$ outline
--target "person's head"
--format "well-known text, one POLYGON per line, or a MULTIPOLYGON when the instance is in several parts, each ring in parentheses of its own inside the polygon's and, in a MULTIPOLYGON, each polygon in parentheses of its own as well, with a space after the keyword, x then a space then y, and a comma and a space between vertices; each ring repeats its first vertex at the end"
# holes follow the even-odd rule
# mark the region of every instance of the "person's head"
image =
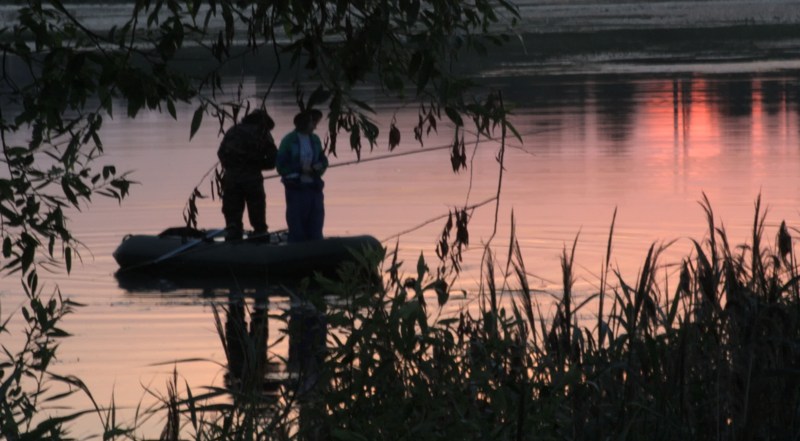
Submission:
POLYGON ((274 120, 270 117, 266 111, 261 109, 258 109, 251 112, 241 119, 241 123, 244 124, 261 125, 265 130, 269 131, 273 130, 275 126, 274 120))
POLYGON ((310 133, 313 129, 313 118, 310 112, 306 111, 298 113, 294 118, 295 129, 300 132, 306 133, 310 133))

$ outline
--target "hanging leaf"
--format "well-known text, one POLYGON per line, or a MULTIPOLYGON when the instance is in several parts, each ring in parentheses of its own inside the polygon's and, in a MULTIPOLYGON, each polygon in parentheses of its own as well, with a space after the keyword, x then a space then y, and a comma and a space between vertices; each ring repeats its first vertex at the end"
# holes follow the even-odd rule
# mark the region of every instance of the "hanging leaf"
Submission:
POLYGON ((205 114, 206 106, 201 104, 195 111, 192 120, 191 124, 190 139, 192 139, 198 130, 201 124, 203 117, 204 112, 205 114))
POLYGON ((389 150, 392 151, 400 144, 401 134, 399 130, 396 126, 394 122, 390 125, 389 138, 389 150))
POLYGON ((312 93, 308 100, 306 108, 311 110, 315 106, 323 103, 327 101, 331 96, 331 92, 324 89, 322 85, 320 85, 312 93))
POLYGON ((8 258, 11 256, 12 250, 12 243, 10 238, 9 237, 5 237, 3 241, 3 254, 4 258, 8 258))
POLYGON ((355 151, 357 155, 358 159, 360 159, 361 147, 361 142, 360 129, 358 125, 354 124, 351 129, 350 138, 350 143, 351 149, 355 151))
POLYGON ((72 266, 72 250, 70 247, 66 247, 64 254, 67 273, 70 273, 72 266))
POLYGON ((454 108, 447 106, 449 107, 445 107, 445 112, 448 117, 456 126, 456 127, 460 127, 463 126, 463 121, 459 113, 454 108))
POLYGON ((469 218, 468 213, 466 209, 462 209, 457 213, 456 220, 456 242, 459 247, 469 245, 469 241, 468 222, 469 218))
POLYGON ((462 168, 466 170, 467 166, 466 161, 467 159, 463 133, 460 138, 457 130, 455 137, 454 142, 452 146, 451 153, 451 165, 454 172, 459 172, 462 168))
POLYGON ((448 219, 442 232, 439 241, 437 245, 436 252, 440 260, 445 260, 449 253, 449 243, 450 233, 452 229, 453 223, 453 214, 451 211, 448 216, 448 219))

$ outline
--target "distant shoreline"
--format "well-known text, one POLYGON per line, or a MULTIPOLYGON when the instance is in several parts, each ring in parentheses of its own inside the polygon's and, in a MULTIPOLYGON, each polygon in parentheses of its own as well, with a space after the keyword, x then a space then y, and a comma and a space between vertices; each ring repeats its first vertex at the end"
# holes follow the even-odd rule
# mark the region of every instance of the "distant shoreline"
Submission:
MULTIPOLYGON (((518 7, 520 17, 515 31, 521 33, 541 33, 546 34, 630 30, 701 29, 747 25, 800 25, 800 3, 796 0, 679 0, 673 1, 651 0, 524 0, 516 2, 511 1, 518 7)), ((133 10, 132 0, 92 1, 64 0, 66 5, 78 19, 83 20, 90 29, 105 29, 123 24, 133 10), (102 12, 98 13, 98 5, 103 5, 102 12)), ((9 24, 15 20, 16 12, 22 4, 13 3, 0 5, 0 23, 9 24)))
MULTIPOLYGON (((508 72, 517 69, 555 74, 618 71, 607 67, 614 63, 723 63, 742 60, 749 63, 800 60, 800 0, 698 0, 664 1, 642 0, 527 0, 518 2, 520 17, 514 29, 494 29, 509 35, 510 39, 503 47, 488 46, 488 58, 466 53, 459 64, 468 71, 504 70, 508 72), (598 71, 598 63, 604 64, 598 71)), ((129 0, 109 2, 98 15, 97 5, 101 2, 66 2, 78 18, 86 20, 90 29, 106 29, 125 22, 132 7, 129 0)), ((270 76, 274 69, 270 60, 257 56, 249 56, 244 64, 234 63, 227 68, 232 72, 251 71, 270 76)), ((206 51, 193 47, 184 47, 177 61, 192 63, 194 71, 199 63, 210 62, 206 51)), ((11 21, 18 6, 3 4, 0 8, 0 24, 11 21)))
POLYGON ((651 29, 625 28, 588 31, 556 32, 527 32, 518 34, 525 46, 525 51, 545 56, 596 51, 629 51, 661 49, 666 51, 699 52, 709 50, 736 53, 744 53, 757 50, 783 51, 789 54, 800 55, 800 24, 742 24, 710 27, 665 28, 651 29))
POLYGON ((681 0, 673 1, 623 0, 610 1, 586 0, 528 0, 517 3, 520 13, 519 24, 506 32, 513 36, 504 47, 484 62, 471 56, 469 63, 481 65, 491 71, 488 75, 517 73, 537 75, 643 73, 650 75, 659 72, 689 72, 697 69, 710 72, 731 72, 768 69, 795 69, 800 60, 800 3, 796 0, 681 0), (498 60, 502 66, 496 68, 488 65, 498 60))
POLYGON ((544 0, 535 2, 523 1, 517 3, 520 13, 520 24, 518 29, 524 32, 549 33, 566 33, 620 30, 699 29, 751 25, 800 25, 800 4, 795 0, 712 0, 654 1, 630 0, 604 1, 544 0))
POLYGON ((513 30, 517 35, 517 41, 510 42, 525 58, 543 59, 601 52, 616 53, 642 52, 656 56, 660 54, 669 58, 678 57, 770 59, 800 58, 800 3, 796 0, 700 0, 664 1, 630 0, 605 1, 589 0, 540 0, 519 2, 520 22, 513 30))

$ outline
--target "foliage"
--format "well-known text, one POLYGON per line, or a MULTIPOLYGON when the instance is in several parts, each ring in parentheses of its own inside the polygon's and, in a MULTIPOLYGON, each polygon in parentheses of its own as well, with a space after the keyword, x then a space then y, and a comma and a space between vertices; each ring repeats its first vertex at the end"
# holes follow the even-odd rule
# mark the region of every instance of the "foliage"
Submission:
MULTIPOLYGON (((21 348, 15 349, 2 344, 3 357, 0 361, 0 433, 8 440, 68 439, 70 422, 86 414, 97 413, 101 422, 103 438, 108 439, 128 432, 116 424, 113 402, 108 412, 101 410, 85 385, 79 378, 54 374, 50 369, 55 360, 60 340, 70 335, 60 328, 60 322, 80 304, 62 298, 58 291, 46 301, 42 300, 41 292, 37 291, 37 282, 34 274, 28 284, 33 291, 26 291, 28 302, 20 311, 24 320, 24 337, 21 348), (78 393, 84 393, 93 404, 93 410, 76 410, 48 413, 58 401, 78 393)), ((11 316, 0 321, 0 335, 10 332, 11 316)))
MULTIPOLYGON (((724 230, 716 225, 707 199, 703 204, 709 219, 709 237, 696 244, 695 255, 684 259, 679 284, 671 290, 657 280, 661 247, 651 246, 636 282, 631 284, 617 271, 614 288, 577 300, 571 290, 574 248, 563 253, 564 290, 551 318, 542 313, 542 304, 529 287, 520 249, 513 236, 505 277, 517 278, 516 296, 504 302, 494 282, 496 263, 487 263, 483 306, 475 313, 462 312, 458 317, 432 315, 424 293, 438 294, 443 281, 407 284, 393 278, 386 291, 330 315, 331 335, 345 336, 330 339, 326 381, 320 387, 324 426, 335 439, 604 439, 794 439, 800 434, 800 388, 795 369, 800 358, 800 317, 797 270, 787 227, 781 228, 774 250, 764 244, 764 217, 757 202, 751 243, 731 249, 724 230), (597 326, 577 316, 588 304, 595 305, 600 296, 609 296, 610 309, 598 311, 597 326)), ((422 280, 428 269, 420 260, 416 280, 422 280)))
MULTIPOLYGON (((276 81, 279 75, 290 75, 296 88, 300 108, 328 105, 328 152, 335 155, 339 132, 348 133, 350 147, 360 155, 363 142, 374 148, 380 129, 370 118, 374 110, 353 91, 362 84, 376 84, 385 94, 413 99, 420 107, 419 125, 414 129, 420 142, 445 117, 461 128, 465 118, 482 119, 493 118, 484 102, 468 98, 471 83, 455 74, 458 57, 465 52, 485 52, 488 44, 500 43, 507 37, 499 32, 516 18, 516 8, 509 2, 436 0, 310 2, 303 0, 268 2, 220 0, 133 0, 129 18, 108 29, 94 29, 76 12, 78 3, 31 0, 19 4, 17 20, 0 28, 3 70, 0 79, 0 138, 6 172, 0 178, 0 214, 5 270, 28 272, 45 257, 51 265, 63 259, 69 271, 78 243, 68 228, 67 207, 81 209, 96 194, 123 200, 133 182, 111 164, 96 170, 97 159, 103 154, 101 131, 105 119, 126 115, 134 118, 141 110, 165 111, 175 118, 177 102, 193 102, 196 107, 189 131, 194 136, 208 113, 224 125, 269 97, 243 97, 240 83, 235 94, 224 88, 223 76, 230 65, 257 60, 265 60, 276 81), (178 60, 189 53, 204 61, 188 68, 178 60)), ((390 128, 390 148, 398 144, 400 133, 394 122, 390 128)))
MULTIPOLYGON (((324 308, 328 337, 310 359, 323 360, 318 369, 301 370, 301 377, 284 382, 269 411, 242 423, 255 439, 325 439, 348 440, 385 439, 559 439, 578 440, 633 439, 683 440, 796 439, 800 433, 800 386, 796 370, 800 355, 800 289, 791 237, 785 223, 779 230, 775 248, 764 244, 764 216, 757 202, 751 242, 732 249, 723 228, 717 226, 708 200, 702 202, 710 223, 707 238, 695 242, 695 252, 683 260, 675 287, 656 281, 665 267, 658 261, 665 246, 651 246, 634 284, 606 265, 606 271, 615 274, 617 283, 604 282, 597 294, 577 297, 571 290, 574 247, 563 251, 564 292, 554 305, 546 305, 529 287, 520 248, 513 234, 506 265, 488 259, 480 308, 451 315, 441 313, 450 301, 445 282, 431 275, 423 258, 417 262, 415 277, 401 281, 402 263, 392 261, 386 286, 376 284, 366 269, 376 261, 374 256, 342 272, 343 282, 322 281, 324 292, 342 300, 333 302, 312 301, 318 309, 324 308), (588 304, 595 307, 602 298, 607 309, 597 308, 597 321, 578 317, 588 304), (516 279, 515 291, 497 289, 496 277, 507 287, 516 279), (552 317, 546 313, 548 306, 555 307, 552 317)), ((195 434, 198 439, 234 439, 216 423, 195 434)), ((178 411, 186 418, 198 409, 198 400, 187 400, 178 411)), ((216 414, 219 422, 230 422, 230 407, 216 414)), ((611 261, 613 226, 606 261, 611 261)), ((309 301, 314 291, 302 291, 309 301)), ((304 338, 290 332, 289 338, 304 338)))
MULTIPOLYGON (((310 356, 268 395, 262 388, 268 363, 256 354, 264 349, 263 327, 251 333, 216 320, 236 381, 196 394, 188 387, 181 397, 176 374, 163 401, 168 418, 162 439, 175 439, 187 433, 197 439, 599 439, 794 439, 800 436, 800 386, 796 368, 800 362, 800 291, 792 238, 783 224, 774 250, 764 243, 764 216, 757 202, 751 243, 733 248, 705 199, 709 231, 682 262, 677 286, 657 282, 662 246, 652 245, 634 284, 609 267, 612 236, 598 292, 583 299, 572 291, 574 246, 562 256, 563 288, 552 317, 543 312, 542 300, 530 289, 519 245, 513 235, 498 289, 498 265, 488 253, 479 308, 451 316, 442 313, 453 299, 442 268, 433 275, 421 256, 412 278, 405 278, 395 251, 385 285, 370 272, 381 256, 368 256, 342 271, 340 282, 319 280, 326 292, 345 300, 329 304, 306 289, 297 290, 309 309, 324 313, 325 345, 312 332, 310 356), (597 302, 597 321, 583 321, 578 313, 597 302), (508 297, 514 276, 517 289, 508 297)), ((1 84, 0 136, 7 172, 0 180, 4 269, 21 271, 30 306, 23 309, 27 337, 21 350, 6 349, 0 372, 2 434, 9 439, 66 438, 66 425, 83 411, 56 417, 41 416, 42 403, 65 396, 50 394, 51 382, 89 393, 79 379, 48 374, 62 332, 57 323, 75 304, 57 297, 42 303, 35 270, 40 247, 53 262, 62 257, 69 270, 77 242, 69 232, 65 210, 87 204, 95 193, 122 200, 132 182, 112 166, 93 169, 103 148, 100 129, 121 99, 130 118, 144 109, 174 111, 177 102, 194 100, 196 107, 189 132, 195 134, 208 113, 223 125, 250 107, 252 99, 223 90, 222 69, 236 61, 267 56, 276 74, 288 72, 294 79, 299 107, 328 105, 328 152, 336 155, 338 134, 347 133, 350 147, 360 154, 364 141, 373 149, 379 132, 370 107, 354 93, 360 84, 378 84, 386 94, 413 99, 420 108, 414 135, 420 141, 445 120, 455 125, 452 164, 455 171, 465 166, 464 127, 469 120, 483 136, 499 126, 510 129, 501 97, 494 94, 469 100, 470 82, 454 74, 461 50, 480 51, 503 38, 494 32, 515 9, 506 2, 437 0, 314 2, 295 0, 276 2, 137 0, 128 21, 110 30, 89 29, 60 0, 24 2, 17 22, 0 30, 4 69, 1 84), (175 60, 188 46, 211 54, 213 64, 187 73, 175 60)), ((438 257, 458 267, 460 246, 467 244, 466 210, 459 210, 443 231, 438 257), (454 225, 456 241, 449 244, 454 225)), ((113 407, 104 415, 95 404, 103 425, 103 439, 137 437, 116 425, 113 407)), ((390 148, 400 142, 395 121, 390 126, 390 148)))
MULTIPOLYGON (((362 85, 376 84, 384 93, 419 104, 419 124, 413 129, 419 143, 445 119, 456 125, 453 169, 464 167, 464 121, 472 119, 478 132, 487 134, 507 114, 490 99, 467 96, 472 83, 456 75, 459 56, 469 51, 485 52, 488 45, 508 39, 499 32, 516 19, 516 7, 504 0, 406 0, 391 2, 374 0, 326 2, 298 0, 260 2, 224 0, 133 0, 129 17, 108 29, 95 29, 79 13, 79 4, 56 0, 20 0, 15 21, 0 23, 0 47, 3 67, 0 76, 0 133, 5 171, 0 174, 0 231, 4 274, 19 272, 34 314, 22 312, 31 327, 25 347, 17 358, 7 351, 3 368, 3 435, 10 438, 63 437, 62 424, 81 414, 76 413, 60 419, 42 417, 44 426, 32 426, 55 347, 52 339, 63 336, 54 325, 74 304, 57 298, 42 306, 37 288, 37 267, 62 264, 70 271, 81 242, 70 233, 68 212, 85 208, 96 194, 122 201, 135 183, 113 165, 97 165, 104 151, 101 128, 108 118, 135 117, 142 111, 166 112, 175 119, 179 102, 196 105, 188 133, 193 137, 207 114, 218 120, 220 130, 254 106, 263 106, 270 92, 261 97, 243 96, 241 82, 232 94, 222 79, 230 65, 264 60, 277 78, 289 74, 296 89, 299 109, 328 105, 327 151, 335 156, 338 136, 343 131, 359 157, 364 143, 374 148, 381 129, 372 119, 373 109, 354 92, 362 85), (204 61, 188 68, 179 60, 188 53, 204 61), (35 379, 32 389, 19 382, 27 376, 35 379)), ((104 420, 104 439, 128 433, 114 426, 113 408, 104 420)), ((399 145, 401 133, 394 120, 389 129, 389 149, 399 145)), ((78 379, 63 377, 55 380, 85 391, 78 379)), ((164 433, 175 434, 176 425, 164 433)), ((166 401, 175 410, 176 401, 166 401)))
MULTIPOLYGON (((598 292, 583 297, 572 291, 575 244, 562 255, 563 294, 550 306, 529 285, 521 250, 512 230, 507 262, 501 264, 488 254, 479 307, 453 314, 443 313, 454 299, 446 281, 431 272, 421 255, 412 277, 405 277, 396 250, 386 258, 380 253, 362 255, 341 270, 337 281, 317 277, 317 288, 302 285, 292 292, 294 306, 283 316, 270 318, 287 322, 289 357, 266 356, 266 304, 255 303, 248 329, 243 298, 232 296, 228 306, 214 311, 217 327, 228 361, 227 383, 197 393, 187 384, 183 393, 179 392, 177 370, 161 406, 150 410, 151 416, 167 414, 162 439, 382 439, 600 439, 793 439, 800 435, 800 386, 796 370, 800 355, 800 282, 790 229, 782 222, 773 248, 765 243, 765 216, 757 200, 751 239, 746 245, 731 247, 724 229, 717 225, 708 199, 703 200, 709 228, 705 239, 693 241, 695 251, 681 261, 677 284, 659 283, 657 275, 670 266, 659 263, 665 246, 651 246, 634 283, 609 266, 614 232, 610 233, 604 273, 613 273, 616 283, 603 278, 598 292), (386 281, 375 277, 374 266, 384 260, 386 281), (597 308, 597 321, 585 318, 587 304, 597 308)), ((57 296, 44 304, 33 294, 22 315, 28 325, 27 342, 15 357, 4 347, 9 361, 2 364, 2 433, 10 439, 66 439, 68 423, 87 412, 77 411, 54 417, 41 417, 41 405, 63 396, 52 392, 53 382, 71 386, 70 391, 88 391, 79 379, 47 374, 60 338, 66 336, 57 322, 76 305, 57 296)), ((105 414, 95 405, 102 422, 104 439, 140 439, 133 430, 117 425, 113 403, 105 414)))

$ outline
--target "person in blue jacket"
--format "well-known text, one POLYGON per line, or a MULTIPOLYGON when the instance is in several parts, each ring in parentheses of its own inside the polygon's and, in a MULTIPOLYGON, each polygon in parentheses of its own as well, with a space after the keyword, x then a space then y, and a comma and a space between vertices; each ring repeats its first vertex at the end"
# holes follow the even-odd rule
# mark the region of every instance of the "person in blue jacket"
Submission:
POLYGON ((328 166, 328 161, 323 152, 320 139, 313 131, 321 116, 320 111, 304 111, 294 117, 295 130, 289 133, 281 140, 277 156, 276 167, 285 189, 286 205, 286 220, 289 231, 288 242, 296 242, 321 239, 325 215, 323 190, 324 184, 322 177, 328 166))

